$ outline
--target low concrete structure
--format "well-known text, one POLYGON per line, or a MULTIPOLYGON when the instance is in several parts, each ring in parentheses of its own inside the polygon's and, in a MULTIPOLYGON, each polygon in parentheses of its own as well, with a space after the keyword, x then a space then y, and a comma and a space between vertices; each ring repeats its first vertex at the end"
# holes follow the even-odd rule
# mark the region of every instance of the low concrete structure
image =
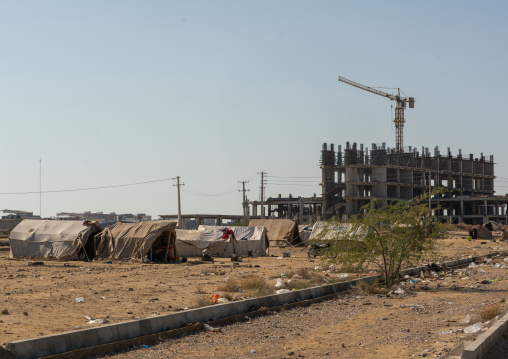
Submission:
POLYGON ((502 335, 508 331, 508 313, 507 313, 495 323, 484 333, 479 336, 475 341, 468 345, 467 345, 462 354, 461 358, 466 359, 479 359, 484 357, 494 346, 498 342, 502 335))

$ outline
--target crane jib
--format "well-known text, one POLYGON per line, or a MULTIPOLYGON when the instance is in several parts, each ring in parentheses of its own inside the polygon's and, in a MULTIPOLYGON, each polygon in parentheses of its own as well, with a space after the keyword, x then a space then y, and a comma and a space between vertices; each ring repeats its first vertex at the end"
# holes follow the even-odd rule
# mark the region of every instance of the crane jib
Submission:
POLYGON ((414 108, 414 104, 415 100, 413 97, 405 98, 400 96, 400 87, 398 90, 398 94, 394 95, 378 90, 368 86, 363 85, 347 79, 343 77, 339 76, 338 80, 347 84, 381 96, 389 98, 391 100, 396 101, 397 105, 395 113, 395 117, 394 122, 396 126, 396 149, 397 153, 403 153, 403 129, 405 121, 404 116, 404 109, 406 106, 406 101, 409 105, 409 108, 414 108))

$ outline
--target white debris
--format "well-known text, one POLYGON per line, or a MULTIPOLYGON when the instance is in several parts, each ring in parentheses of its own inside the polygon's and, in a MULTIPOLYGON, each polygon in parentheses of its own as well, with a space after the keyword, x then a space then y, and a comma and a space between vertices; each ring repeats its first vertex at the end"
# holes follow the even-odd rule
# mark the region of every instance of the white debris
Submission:
POLYGON ((400 287, 399 287, 393 292, 396 294, 397 294, 401 295, 405 293, 405 291, 400 287))
POLYGON ((281 294, 290 292, 290 290, 286 289, 280 289, 275 292, 277 294, 281 294))
POLYGON ((340 273, 336 276, 339 278, 344 279, 342 278, 346 278, 350 275, 347 273, 340 273))
POLYGON ((476 268, 477 267, 476 263, 472 262, 468 267, 469 268, 476 268))
POLYGON ((285 286, 284 282, 282 278, 278 278, 277 281, 276 285, 275 283, 275 288, 277 289, 281 289, 285 287, 285 286))
POLYGON ((483 325, 483 323, 481 322, 479 322, 465 328, 464 329, 464 333, 468 333, 466 334, 472 333, 476 333, 482 329, 483 325))

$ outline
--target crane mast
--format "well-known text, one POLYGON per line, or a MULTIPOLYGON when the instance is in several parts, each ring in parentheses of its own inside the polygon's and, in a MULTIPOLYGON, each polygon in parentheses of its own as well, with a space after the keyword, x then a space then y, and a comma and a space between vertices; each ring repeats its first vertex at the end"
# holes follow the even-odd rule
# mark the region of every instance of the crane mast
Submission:
POLYGON ((413 97, 406 98, 401 96, 399 87, 397 95, 393 95, 376 89, 368 86, 363 85, 340 76, 339 77, 339 81, 372 93, 385 97, 391 100, 396 102, 395 115, 394 122, 396 130, 396 153, 403 153, 403 130, 405 121, 404 116, 404 110, 406 106, 406 102, 410 103, 409 104, 409 108, 414 108, 414 103, 415 101, 413 97))

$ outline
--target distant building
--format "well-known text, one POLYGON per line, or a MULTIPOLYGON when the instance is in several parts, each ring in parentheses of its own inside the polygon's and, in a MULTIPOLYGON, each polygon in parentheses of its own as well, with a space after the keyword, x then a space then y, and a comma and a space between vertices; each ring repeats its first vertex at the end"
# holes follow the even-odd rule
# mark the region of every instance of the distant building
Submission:
POLYGON ((102 212, 96 212, 86 211, 83 213, 77 213, 63 212, 57 213, 57 219, 62 220, 89 220, 96 221, 100 223, 105 222, 126 222, 135 223, 143 221, 150 221, 152 217, 143 213, 137 214, 135 215, 130 213, 124 214, 117 214, 114 212, 107 214, 102 212))
POLYGON ((1 211, 6 215, 2 215, 2 219, 23 219, 36 218, 40 218, 40 216, 34 216, 33 212, 24 211, 16 210, 11 210, 6 209, 1 211))

